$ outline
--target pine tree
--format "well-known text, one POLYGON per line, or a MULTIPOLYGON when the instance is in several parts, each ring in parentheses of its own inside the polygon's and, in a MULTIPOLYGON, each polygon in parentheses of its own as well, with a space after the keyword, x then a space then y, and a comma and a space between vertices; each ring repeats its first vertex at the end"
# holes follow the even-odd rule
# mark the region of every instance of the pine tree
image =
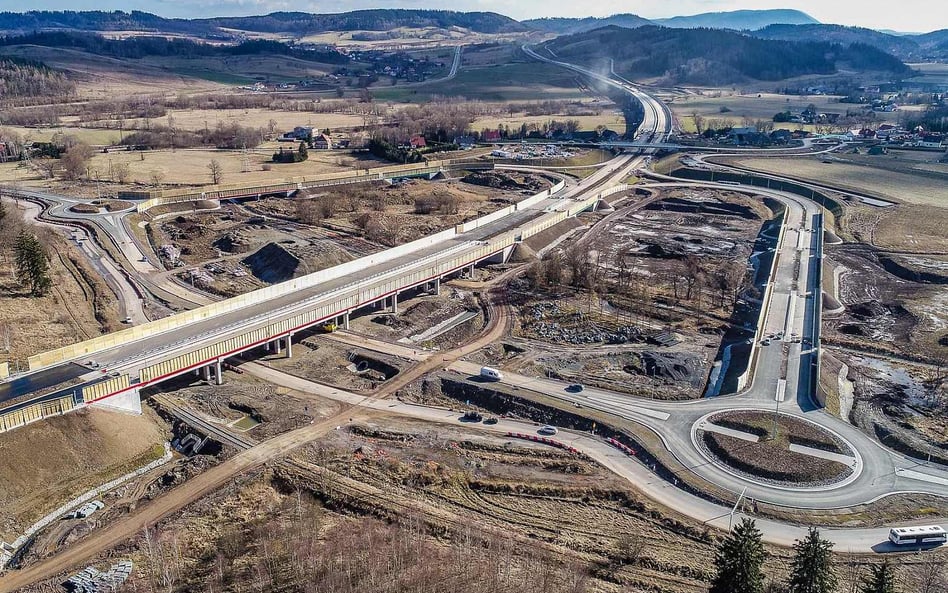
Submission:
POLYGON ((762 593, 764 589, 763 576, 761 569, 765 554, 761 538, 762 534, 757 528, 753 520, 744 518, 720 544, 715 559, 717 572, 713 579, 709 593, 762 593))
POLYGON ((31 294, 35 296, 42 296, 51 288, 51 281, 48 274, 49 267, 47 254, 41 243, 32 234, 22 231, 18 235, 15 243, 16 265, 16 275, 19 283, 29 285, 31 294))
POLYGON ((870 576, 865 580, 861 589, 861 593, 896 593, 895 580, 895 570, 886 558, 881 564, 874 565, 870 565, 870 576))
POLYGON ((791 563, 791 573, 788 585, 789 593, 834 593, 837 589, 837 579, 831 564, 832 543, 820 537, 819 532, 816 528, 810 528, 806 537, 794 544, 795 556, 791 563))
POLYGON ((300 142, 298 150, 299 158, 300 161, 306 161, 308 158, 308 150, 306 142, 300 142))

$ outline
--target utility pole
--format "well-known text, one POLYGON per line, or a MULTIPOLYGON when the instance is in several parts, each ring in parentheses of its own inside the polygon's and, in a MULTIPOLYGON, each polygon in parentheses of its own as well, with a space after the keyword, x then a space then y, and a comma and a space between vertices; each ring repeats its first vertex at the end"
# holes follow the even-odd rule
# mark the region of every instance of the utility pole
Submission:
POLYGON ((747 486, 742 491, 735 504, 729 516, 728 533, 730 533, 732 528, 732 524, 734 515, 736 513, 737 509, 741 502, 746 492, 747 486))

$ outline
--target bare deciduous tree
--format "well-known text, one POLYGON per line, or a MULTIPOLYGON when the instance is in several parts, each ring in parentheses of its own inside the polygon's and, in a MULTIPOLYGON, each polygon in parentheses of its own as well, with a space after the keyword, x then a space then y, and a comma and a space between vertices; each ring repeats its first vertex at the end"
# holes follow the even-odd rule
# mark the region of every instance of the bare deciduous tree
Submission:
POLYGON ((211 175, 212 183, 216 185, 221 183, 223 178, 223 168, 219 161, 213 159, 208 163, 207 167, 211 175))

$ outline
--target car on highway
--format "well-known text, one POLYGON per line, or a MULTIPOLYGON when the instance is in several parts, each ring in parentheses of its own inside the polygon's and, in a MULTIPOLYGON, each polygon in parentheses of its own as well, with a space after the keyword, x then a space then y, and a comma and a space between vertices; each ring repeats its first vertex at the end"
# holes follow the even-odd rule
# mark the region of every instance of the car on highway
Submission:
POLYGON ((468 422, 481 422, 483 416, 479 413, 475 411, 468 411, 461 417, 461 421, 468 422))
POLYGON ((488 425, 494 425, 498 423, 498 419, 495 417, 489 417, 483 420, 483 424, 488 425))
POLYGON ((566 387, 566 391, 574 393, 578 393, 583 391, 585 387, 581 384, 576 383, 578 384, 572 384, 566 387))
POLYGON ((762 340, 761 341, 761 345, 764 346, 769 346, 771 342, 771 340, 770 338, 766 338, 762 340))
POLYGON ((555 435, 558 433, 558 429, 555 427, 550 425, 546 425, 537 430, 538 434, 545 435, 555 435))

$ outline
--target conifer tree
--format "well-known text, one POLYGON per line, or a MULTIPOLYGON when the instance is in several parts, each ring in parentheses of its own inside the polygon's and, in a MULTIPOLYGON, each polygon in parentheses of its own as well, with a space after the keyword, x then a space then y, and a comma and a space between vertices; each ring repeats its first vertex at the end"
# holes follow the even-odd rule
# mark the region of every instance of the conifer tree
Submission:
POLYGON ((837 589, 837 579, 832 567, 831 561, 832 543, 820 537, 819 532, 816 528, 810 528, 808 535, 794 544, 795 555, 791 563, 791 572, 788 584, 788 593, 834 593, 837 589))
POLYGON ((764 589, 763 576, 761 569, 765 554, 760 533, 753 520, 745 518, 735 528, 721 543, 716 554, 715 563, 717 571, 713 579, 709 593, 762 593, 764 589))
POLYGON ((860 593, 896 593, 895 580, 895 570, 888 560, 884 560, 881 564, 871 565, 869 578, 865 579, 860 593))
POLYGON ((51 281, 48 274, 49 268, 47 254, 42 245, 33 234, 22 231, 18 234, 15 244, 16 266, 16 275, 19 283, 29 285, 31 294, 35 296, 42 296, 51 288, 51 281))

